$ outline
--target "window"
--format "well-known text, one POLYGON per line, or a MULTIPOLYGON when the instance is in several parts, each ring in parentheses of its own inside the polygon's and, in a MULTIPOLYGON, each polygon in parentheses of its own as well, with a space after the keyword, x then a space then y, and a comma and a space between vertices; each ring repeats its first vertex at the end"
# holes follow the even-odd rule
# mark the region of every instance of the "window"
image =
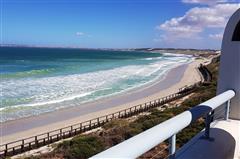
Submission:
POLYGON ((240 22, 239 20, 238 24, 237 24, 233 34, 232 41, 240 41, 240 22))

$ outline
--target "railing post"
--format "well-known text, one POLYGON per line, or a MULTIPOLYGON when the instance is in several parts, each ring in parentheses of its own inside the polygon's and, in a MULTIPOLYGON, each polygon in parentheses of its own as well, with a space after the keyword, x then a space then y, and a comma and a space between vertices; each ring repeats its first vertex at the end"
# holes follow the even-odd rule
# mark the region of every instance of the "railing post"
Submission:
POLYGON ((174 159, 175 158, 176 146, 176 134, 175 134, 169 138, 169 157, 170 159, 174 159))
POLYGON ((48 143, 49 141, 49 133, 48 131, 47 135, 48 143))
POLYGON ((22 152, 24 148, 24 140, 22 140, 21 149, 22 152))
POLYGON ((204 135, 205 139, 210 139, 210 126, 212 119, 212 112, 209 112, 206 117, 205 122, 205 137, 204 135))
POLYGON ((4 155, 7 156, 8 148, 8 144, 5 144, 5 148, 4 155))
POLYGON ((225 110, 225 120, 228 120, 229 118, 229 113, 230 105, 230 101, 229 99, 226 103, 225 110))
POLYGON ((62 129, 60 129, 60 139, 62 139, 62 129))
POLYGON ((101 119, 97 118, 97 123, 99 127, 100 125, 100 120, 101 119))
POLYGON ((35 138, 35 144, 38 148, 38 140, 36 135, 35 138))
POLYGON ((13 153, 12 151, 13 155, 15 155, 15 147, 13 147, 12 149, 13 153))
POLYGON ((31 141, 29 144, 29 149, 31 149, 31 141))
POLYGON ((80 134, 82 131, 82 123, 80 123, 79 126, 80 134))

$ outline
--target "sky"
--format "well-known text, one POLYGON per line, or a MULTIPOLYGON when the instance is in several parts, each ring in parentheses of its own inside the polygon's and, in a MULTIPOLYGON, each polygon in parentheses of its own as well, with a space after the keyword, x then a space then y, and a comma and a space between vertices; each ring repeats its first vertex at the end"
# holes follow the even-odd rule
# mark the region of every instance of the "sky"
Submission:
POLYGON ((1 32, 1 44, 11 44, 24 45, 66 47, 97 48, 141 48, 145 47, 154 48, 185 48, 208 49, 220 49, 224 28, 229 18, 236 10, 240 8, 240 0, 0 0, 1 18, 0 22, 1 32))

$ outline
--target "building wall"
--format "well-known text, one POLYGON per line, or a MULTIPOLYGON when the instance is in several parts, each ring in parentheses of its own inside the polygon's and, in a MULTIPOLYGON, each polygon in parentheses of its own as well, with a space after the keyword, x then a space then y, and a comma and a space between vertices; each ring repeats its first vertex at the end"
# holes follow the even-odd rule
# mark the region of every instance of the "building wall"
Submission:
MULTIPOLYGON (((240 41, 233 41, 234 32, 234 30, 236 34, 240 33, 235 31, 237 28, 235 27, 240 27, 240 25, 236 25, 239 23, 240 19, 240 9, 238 9, 233 15, 230 19, 225 29, 225 30, 222 43, 222 53, 220 61, 220 71, 219 76, 217 93, 219 94, 227 90, 232 89, 235 91, 236 95, 231 101, 230 114, 229 118, 240 120, 240 41)), ((240 36, 240 35, 234 35, 236 36, 240 36)))

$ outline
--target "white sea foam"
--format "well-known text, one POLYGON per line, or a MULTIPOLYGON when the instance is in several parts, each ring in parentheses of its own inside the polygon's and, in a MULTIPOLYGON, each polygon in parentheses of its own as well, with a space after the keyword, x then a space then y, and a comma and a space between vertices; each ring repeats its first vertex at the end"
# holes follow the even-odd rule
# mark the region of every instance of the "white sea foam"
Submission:
MULTIPOLYGON (((60 103, 65 101, 74 100, 72 99, 83 97, 91 94, 93 92, 87 92, 89 93, 84 93, 77 95, 75 95, 59 99, 55 100, 53 100, 46 102, 42 102, 30 104, 25 104, 11 106, 14 107, 28 107, 39 106, 51 104, 60 103)), ((5 108, 1 108, 0 111, 4 109, 5 108)))
MULTIPOLYGON (((157 79, 165 74, 167 70, 168 70, 190 61, 190 58, 185 56, 176 56, 172 57, 163 57, 149 58, 145 60, 153 60, 157 59, 159 60, 145 65, 133 65, 124 66, 112 69, 86 73, 80 74, 62 75, 50 77, 34 78, 13 79, 1 81, 2 93, 0 97, 4 102, 4 98, 16 100, 21 99, 19 103, 0 108, 0 111, 4 111, 10 108, 22 107, 21 113, 18 113, 19 117, 24 116, 31 115, 31 110, 29 113, 29 109, 25 111, 24 109, 27 107, 37 107, 33 114, 37 114, 39 113, 48 111, 47 108, 51 111, 57 109, 77 104, 70 104, 70 103, 62 105, 56 103, 60 103, 73 101, 76 103, 86 102, 87 101, 101 98, 107 96, 116 94, 130 90, 140 86, 157 79), (95 92, 102 90, 106 90, 106 88, 112 88, 121 81, 124 86, 124 81, 131 80, 138 80, 140 81, 128 86, 126 82, 127 87, 120 88, 115 91, 112 91, 111 94, 104 94, 101 96, 95 96, 95 92), (43 111, 40 106, 45 106, 48 105, 49 107, 44 107, 43 111), (80 101, 74 101, 76 99, 83 99, 80 101)), ((9 120, 13 116, 6 114, 4 120, 9 120)))
POLYGON ((161 53, 164 55, 175 57, 193 57, 193 55, 182 54, 172 53, 161 53))

